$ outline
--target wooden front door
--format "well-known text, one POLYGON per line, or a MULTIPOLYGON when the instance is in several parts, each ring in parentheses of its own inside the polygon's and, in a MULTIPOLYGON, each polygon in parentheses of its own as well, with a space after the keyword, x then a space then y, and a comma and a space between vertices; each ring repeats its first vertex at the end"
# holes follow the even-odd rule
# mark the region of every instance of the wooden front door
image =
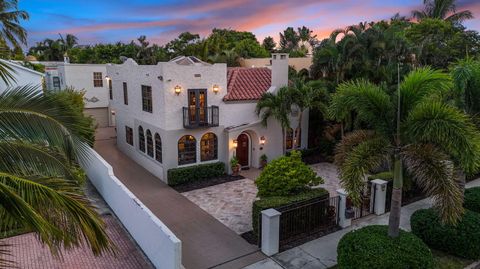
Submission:
POLYGON ((204 125, 207 121, 206 109, 207 107, 206 89, 188 89, 188 94, 189 116, 190 125, 204 125))
POLYGON ((249 139, 247 135, 245 134, 240 134, 237 139, 237 143, 236 156, 238 158, 239 164, 243 167, 248 167, 249 165, 249 139))

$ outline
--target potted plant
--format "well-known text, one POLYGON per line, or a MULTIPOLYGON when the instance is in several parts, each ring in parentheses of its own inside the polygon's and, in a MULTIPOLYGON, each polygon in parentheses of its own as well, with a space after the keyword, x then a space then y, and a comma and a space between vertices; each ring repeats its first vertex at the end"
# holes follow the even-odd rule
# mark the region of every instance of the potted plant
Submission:
POLYGON ((267 161, 268 159, 266 155, 267 154, 262 154, 260 157, 260 166, 262 170, 267 164, 267 161))
POLYGON ((241 170, 241 165, 240 165, 238 160, 235 156, 231 158, 230 163, 232 171, 232 175, 234 176, 238 176, 239 174, 240 168, 241 170))

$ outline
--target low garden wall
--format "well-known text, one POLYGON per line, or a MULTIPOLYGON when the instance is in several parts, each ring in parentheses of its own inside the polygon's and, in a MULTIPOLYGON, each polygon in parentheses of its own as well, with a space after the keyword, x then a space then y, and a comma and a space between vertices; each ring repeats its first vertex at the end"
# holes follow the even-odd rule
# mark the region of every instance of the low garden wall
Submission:
POLYGON ((114 174, 112 168, 98 153, 91 149, 89 156, 89 160, 82 163, 82 166, 90 180, 119 219, 156 268, 163 269, 177 269, 181 268, 181 241, 127 188, 123 184, 114 174))

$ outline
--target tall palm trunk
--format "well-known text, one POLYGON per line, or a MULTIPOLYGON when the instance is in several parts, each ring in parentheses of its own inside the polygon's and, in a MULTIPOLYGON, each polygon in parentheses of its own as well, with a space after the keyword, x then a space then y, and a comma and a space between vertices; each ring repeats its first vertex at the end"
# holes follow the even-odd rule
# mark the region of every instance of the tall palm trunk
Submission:
POLYGON ((462 195, 462 200, 464 197, 465 188, 466 182, 466 176, 464 172, 461 168, 458 168, 456 171, 457 184, 458 184, 460 190, 462 195))
POLYGON ((403 170, 402 163, 397 153, 395 157, 394 168, 394 172, 393 187, 391 201, 391 205, 388 228, 388 235, 391 237, 398 237, 399 233, 401 212, 402 197, 403 179, 403 170))
POLYGON ((286 153, 286 142, 285 139, 286 141, 285 137, 286 139, 285 134, 285 129, 286 128, 282 127, 282 152, 284 156, 286 153))
POLYGON ((296 131, 295 136, 296 141, 295 146, 296 149, 299 149, 301 147, 300 143, 301 129, 303 117, 303 111, 300 111, 299 116, 299 120, 296 131))

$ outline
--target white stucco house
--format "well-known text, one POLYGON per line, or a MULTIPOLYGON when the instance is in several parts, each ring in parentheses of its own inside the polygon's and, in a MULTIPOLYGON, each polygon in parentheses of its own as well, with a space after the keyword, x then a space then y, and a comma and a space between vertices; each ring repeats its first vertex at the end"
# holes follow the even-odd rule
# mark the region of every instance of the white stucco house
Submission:
POLYGON ((46 71, 48 79, 47 89, 54 90, 62 90, 68 87, 72 87, 77 90, 84 90, 85 92, 84 100, 85 104, 85 108, 84 113, 93 117, 99 127, 113 126, 114 122, 114 117, 109 108, 110 91, 109 84, 112 82, 105 79, 107 73, 105 64, 73 64, 66 62, 62 62, 55 66, 46 66, 46 71))
POLYGON ((3 80, 0 79, 0 93, 4 91, 9 87, 25 86, 28 85, 37 86, 38 91, 42 91, 42 84, 44 76, 42 73, 36 71, 13 62, 2 59, 0 59, 2 63, 8 66, 13 70, 9 72, 15 79, 10 81, 8 86, 3 80))
MULTIPOLYGON (((243 167, 259 167, 261 154, 266 154, 269 160, 282 155, 282 139, 286 139, 291 149, 293 141, 293 130, 297 125, 298 121, 294 114, 291 118, 292 129, 287 137, 283 137, 279 124, 273 119, 269 120, 267 127, 263 126, 255 112, 256 103, 266 91, 274 92, 288 83, 288 54, 272 54, 272 66, 259 68, 229 68, 224 64, 211 64, 203 62, 194 57, 178 57, 168 62, 161 62, 156 65, 139 65, 132 59, 126 60, 123 64, 107 66, 107 75, 113 86, 111 105, 112 112, 116 114, 117 145, 122 151, 162 180, 167 182, 167 170, 174 168, 221 161, 227 164, 232 157, 236 156, 243 167)), ((301 147, 307 147, 308 113, 304 113, 301 135, 301 147)))

